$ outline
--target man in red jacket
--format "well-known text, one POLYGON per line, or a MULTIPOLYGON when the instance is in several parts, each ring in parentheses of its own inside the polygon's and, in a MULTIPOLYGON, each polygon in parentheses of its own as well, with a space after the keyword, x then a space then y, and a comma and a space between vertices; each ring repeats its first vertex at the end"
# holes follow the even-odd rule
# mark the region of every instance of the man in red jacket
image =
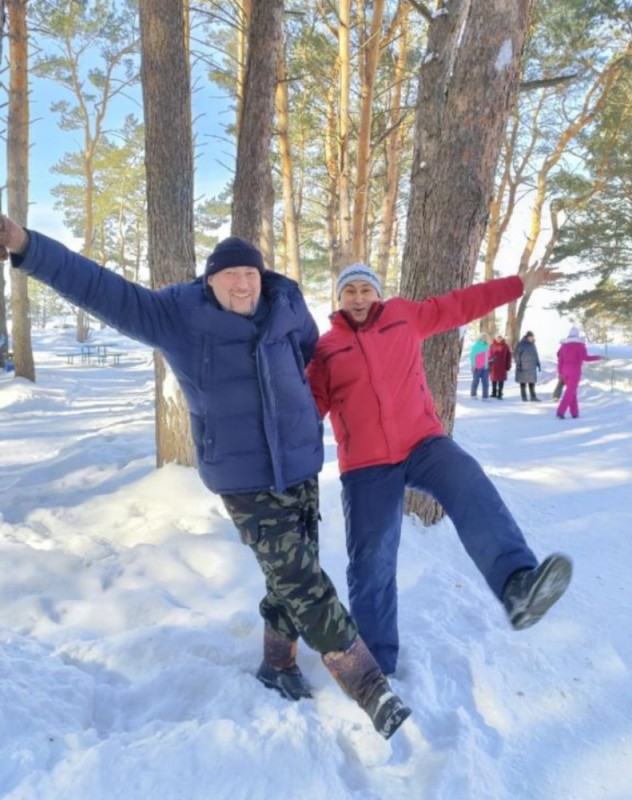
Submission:
POLYGON ((365 264, 353 264, 341 273, 336 286, 341 309, 332 316, 332 329, 319 339, 308 373, 318 407, 323 417, 329 412, 338 449, 349 561, 347 572, 350 607, 366 643, 386 675, 395 672, 398 650, 396 569, 406 486, 420 490, 436 498, 452 521, 465 548, 497 598, 503 603, 513 628, 520 630, 534 624, 565 591, 571 578, 572 564, 566 556, 555 553, 539 564, 507 507, 477 461, 445 434, 427 383, 420 344, 426 339, 474 320, 560 274, 545 270, 532 271, 523 278, 515 277, 493 280, 419 302, 397 297, 384 302, 379 277, 365 264))

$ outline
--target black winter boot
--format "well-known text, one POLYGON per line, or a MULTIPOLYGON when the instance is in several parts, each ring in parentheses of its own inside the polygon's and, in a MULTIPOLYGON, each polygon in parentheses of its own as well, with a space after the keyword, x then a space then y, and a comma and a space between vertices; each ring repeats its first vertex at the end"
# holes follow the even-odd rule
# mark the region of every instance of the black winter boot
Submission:
POLYGON ((298 644, 297 640, 292 641, 279 634, 266 624, 264 628, 264 655, 263 660, 256 674, 257 679, 267 687, 274 689, 287 699, 294 700, 312 697, 309 687, 296 663, 298 644))
POLYGON ((517 570, 508 578, 502 593, 502 601, 508 615, 512 627, 517 630, 525 629, 537 623, 553 604, 559 600, 568 587, 572 574, 572 563, 568 557, 562 554, 551 554, 537 568, 517 570))
POLYGON ((527 397, 526 384, 521 383, 520 385, 521 397, 522 401, 527 401, 527 397))
POLYGON ((356 701, 361 708, 369 715, 375 728, 385 739, 389 739, 412 712, 392 690, 388 681, 362 639, 358 636, 346 651, 333 651, 322 655, 323 662, 346 694, 356 701))

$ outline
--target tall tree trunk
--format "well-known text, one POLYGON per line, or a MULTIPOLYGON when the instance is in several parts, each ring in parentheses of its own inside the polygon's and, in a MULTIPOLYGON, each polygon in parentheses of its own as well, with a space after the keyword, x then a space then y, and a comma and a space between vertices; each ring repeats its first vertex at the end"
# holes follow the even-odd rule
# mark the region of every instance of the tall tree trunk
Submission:
POLYGON ((269 204, 268 171, 276 86, 278 57, 283 41, 283 0, 252 0, 252 12, 248 40, 248 50, 242 114, 238 135, 236 171, 234 184, 232 218, 232 233, 247 238, 258 246, 263 246, 262 236, 265 212, 269 204))
MULTIPOLYGON (((427 54, 420 71, 411 189, 403 264, 403 296, 419 299, 471 284, 484 231, 493 189, 493 179, 507 119, 518 87, 520 63, 534 0, 518 0, 510 4, 504 0, 452 0, 448 14, 434 17, 429 26, 427 54)), ((429 383, 435 398, 438 412, 447 431, 453 431, 456 386, 461 344, 457 330, 430 339, 423 347, 429 383)), ((428 524, 438 521, 443 512, 430 498, 415 498, 408 506, 428 524)))
MULTIPOLYGON (((5 368, 9 344, 9 338, 7 314, 6 295, 5 263, 0 264, 0 369, 5 368)), ((6 10, 4 0, 0 0, 0 64, 4 63, 3 58, 5 34, 6 10)), ((3 210, 2 195, 2 187, 0 187, 0 214, 3 210)))
MULTIPOLYGON (((175 3, 171 0, 140 0, 141 62, 145 127, 148 221, 148 258, 153 288, 191 279, 195 276, 195 260, 193 218, 193 151, 191 121, 190 77, 187 53, 185 11, 182 3, 175 3)), ((183 397, 162 356, 155 352, 157 465, 161 466, 169 462, 193 466, 195 460, 189 425, 189 417, 183 397)))
POLYGON ((372 112, 374 103, 375 83, 380 52, 381 32, 384 13, 384 0, 375 0, 369 38, 359 56, 364 63, 360 70, 361 79, 360 96, 360 116, 358 138, 357 171, 352 220, 352 234, 351 257, 353 261, 365 262, 367 258, 366 223, 371 155, 372 112))
POLYGON ((268 155, 267 164, 267 168, 265 172, 265 182, 263 194, 263 204, 261 221, 262 225, 260 243, 260 247, 264 261, 268 268, 274 270, 275 268, 275 251, 274 218, 275 192, 271 161, 268 155))
MULTIPOLYGON (((26 19, 27 0, 8 0, 7 4, 10 35, 10 78, 7 138, 8 212, 10 217, 23 226, 27 226, 29 171, 28 167, 29 133, 28 52, 28 35, 26 19)), ((15 374, 35 382, 35 368, 32 348, 27 277, 15 269, 11 276, 11 287, 12 327, 15 374)))
POLYGON ((398 51, 389 114, 391 130, 387 138, 385 149, 385 169, 384 190, 381 211, 376 270, 383 286, 387 286, 387 276, 394 236, 400 173, 399 158, 404 137, 404 127, 402 123, 402 86, 408 54, 408 36, 404 17, 398 42, 398 51))
POLYGON ((293 164, 290 139, 289 117, 288 82, 285 70, 285 59, 282 47, 280 51, 278 81, 276 96, 277 121, 283 193, 283 209, 286 264, 286 274, 300 284, 301 280, 298 223, 294 193, 293 164))
POLYGON ((339 220, 340 182, 338 152, 336 101, 335 85, 332 80, 327 96, 326 108, 325 159, 328 177, 327 186, 326 227, 326 235, 331 291, 331 304, 333 310, 336 306, 336 300, 335 287, 341 264, 341 252, 339 220))
MULTIPOLYGON (((7 313, 7 306, 5 297, 6 293, 5 262, 0 265, 0 370, 5 368, 9 347, 9 337, 7 313)), ((0 189, 0 213, 2 212, 1 193, 0 189)))
MULTIPOLYGON (((82 252, 87 258, 93 258, 95 232, 94 223, 95 182, 94 169, 94 153, 96 140, 99 135, 100 124, 95 124, 95 134, 93 138, 89 129, 89 121, 86 114, 85 121, 84 146, 83 158, 86 186, 84 197, 84 244, 82 252)), ((83 308, 78 308, 76 317, 77 323, 76 339, 81 343, 88 339, 90 327, 90 321, 88 313, 83 308)))
POLYGON ((339 114, 338 157, 339 193, 339 226, 340 246, 339 253, 340 263, 337 267, 349 265, 351 259, 352 243, 351 214, 350 159, 350 118, 349 114, 351 73, 350 56, 350 14, 351 0, 340 0, 339 7, 338 47, 339 91, 339 114))
POLYGON ((238 17, 237 48, 237 87, 236 91, 237 103, 236 125, 238 131, 240 128, 242 115, 245 86, 248 35, 251 16, 252 14, 252 0, 240 0, 237 7, 238 17))

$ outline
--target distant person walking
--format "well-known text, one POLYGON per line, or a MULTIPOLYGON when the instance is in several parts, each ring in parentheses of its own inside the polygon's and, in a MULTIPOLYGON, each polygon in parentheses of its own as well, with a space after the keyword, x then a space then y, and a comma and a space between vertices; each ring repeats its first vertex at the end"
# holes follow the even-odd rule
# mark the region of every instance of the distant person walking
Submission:
POLYGON ((503 399, 503 388, 511 366, 512 360, 511 349, 501 334, 496 334, 490 346, 489 352, 490 372, 490 376, 492 387, 492 398, 503 399))
POLYGON ((514 355, 516 369, 515 374, 515 381, 520 384, 521 397, 523 401, 540 401, 536 394, 535 387, 537 380, 537 372, 541 367, 538 352, 535 343, 535 334, 531 331, 527 331, 516 347, 514 355), (527 396, 527 388, 528 386, 529 396, 527 396))
POLYGON ((570 330, 567 339, 563 341, 562 345, 558 352, 558 371, 560 378, 564 383, 564 392, 557 408, 556 415, 559 419, 564 419, 566 411, 570 410, 571 417, 577 418, 579 414, 577 391, 581 379, 583 362, 591 362, 603 360, 603 356, 588 354, 584 340, 580 335, 579 330, 573 326, 570 330))
POLYGON ((470 353, 470 364, 472 372, 471 393, 471 397, 477 397, 478 386, 480 381, 482 389, 482 399, 488 399, 489 393, 489 353, 490 347, 488 333, 482 332, 472 347, 470 353))
MULTIPOLYGON (((564 382, 561 377, 559 373, 559 358, 561 350, 561 346, 557 351, 556 356, 558 363, 558 377, 557 382, 552 395, 552 400, 560 401, 564 387, 564 382)), ((565 339, 560 340, 560 344, 564 344, 565 339)))

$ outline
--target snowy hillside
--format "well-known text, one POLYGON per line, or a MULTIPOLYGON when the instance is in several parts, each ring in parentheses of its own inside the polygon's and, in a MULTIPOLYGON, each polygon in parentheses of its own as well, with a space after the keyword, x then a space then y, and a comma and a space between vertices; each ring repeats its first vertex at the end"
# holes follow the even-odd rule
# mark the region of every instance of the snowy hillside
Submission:
MULTIPOLYGON (((153 370, 150 352, 108 331, 96 334, 121 349, 120 364, 66 364, 71 332, 36 333, 38 383, 33 385, 0 372, 0 798, 7 800, 521 800, 630 800, 632 788, 632 365, 630 349, 609 350, 614 360, 585 367, 580 419, 559 421, 550 398, 556 370, 549 361, 539 391, 545 402, 523 404, 511 379, 503 402, 469 399, 467 370, 462 371, 455 438, 481 461, 517 518, 539 557, 558 549, 573 556, 576 576, 567 595, 538 626, 518 634, 510 630, 501 609, 467 558, 447 520, 428 530, 407 520, 400 553, 401 662, 394 684, 414 714, 388 743, 379 738, 362 712, 340 692, 315 653, 302 646, 299 663, 315 690, 314 699, 291 704, 262 687, 253 676, 261 657, 262 626, 257 609, 264 585, 253 558, 241 544, 218 499, 205 490, 194 471, 173 466, 154 470, 153 370)), ((345 550, 335 447, 327 432, 327 463, 322 475, 322 562, 345 598, 345 550)))

